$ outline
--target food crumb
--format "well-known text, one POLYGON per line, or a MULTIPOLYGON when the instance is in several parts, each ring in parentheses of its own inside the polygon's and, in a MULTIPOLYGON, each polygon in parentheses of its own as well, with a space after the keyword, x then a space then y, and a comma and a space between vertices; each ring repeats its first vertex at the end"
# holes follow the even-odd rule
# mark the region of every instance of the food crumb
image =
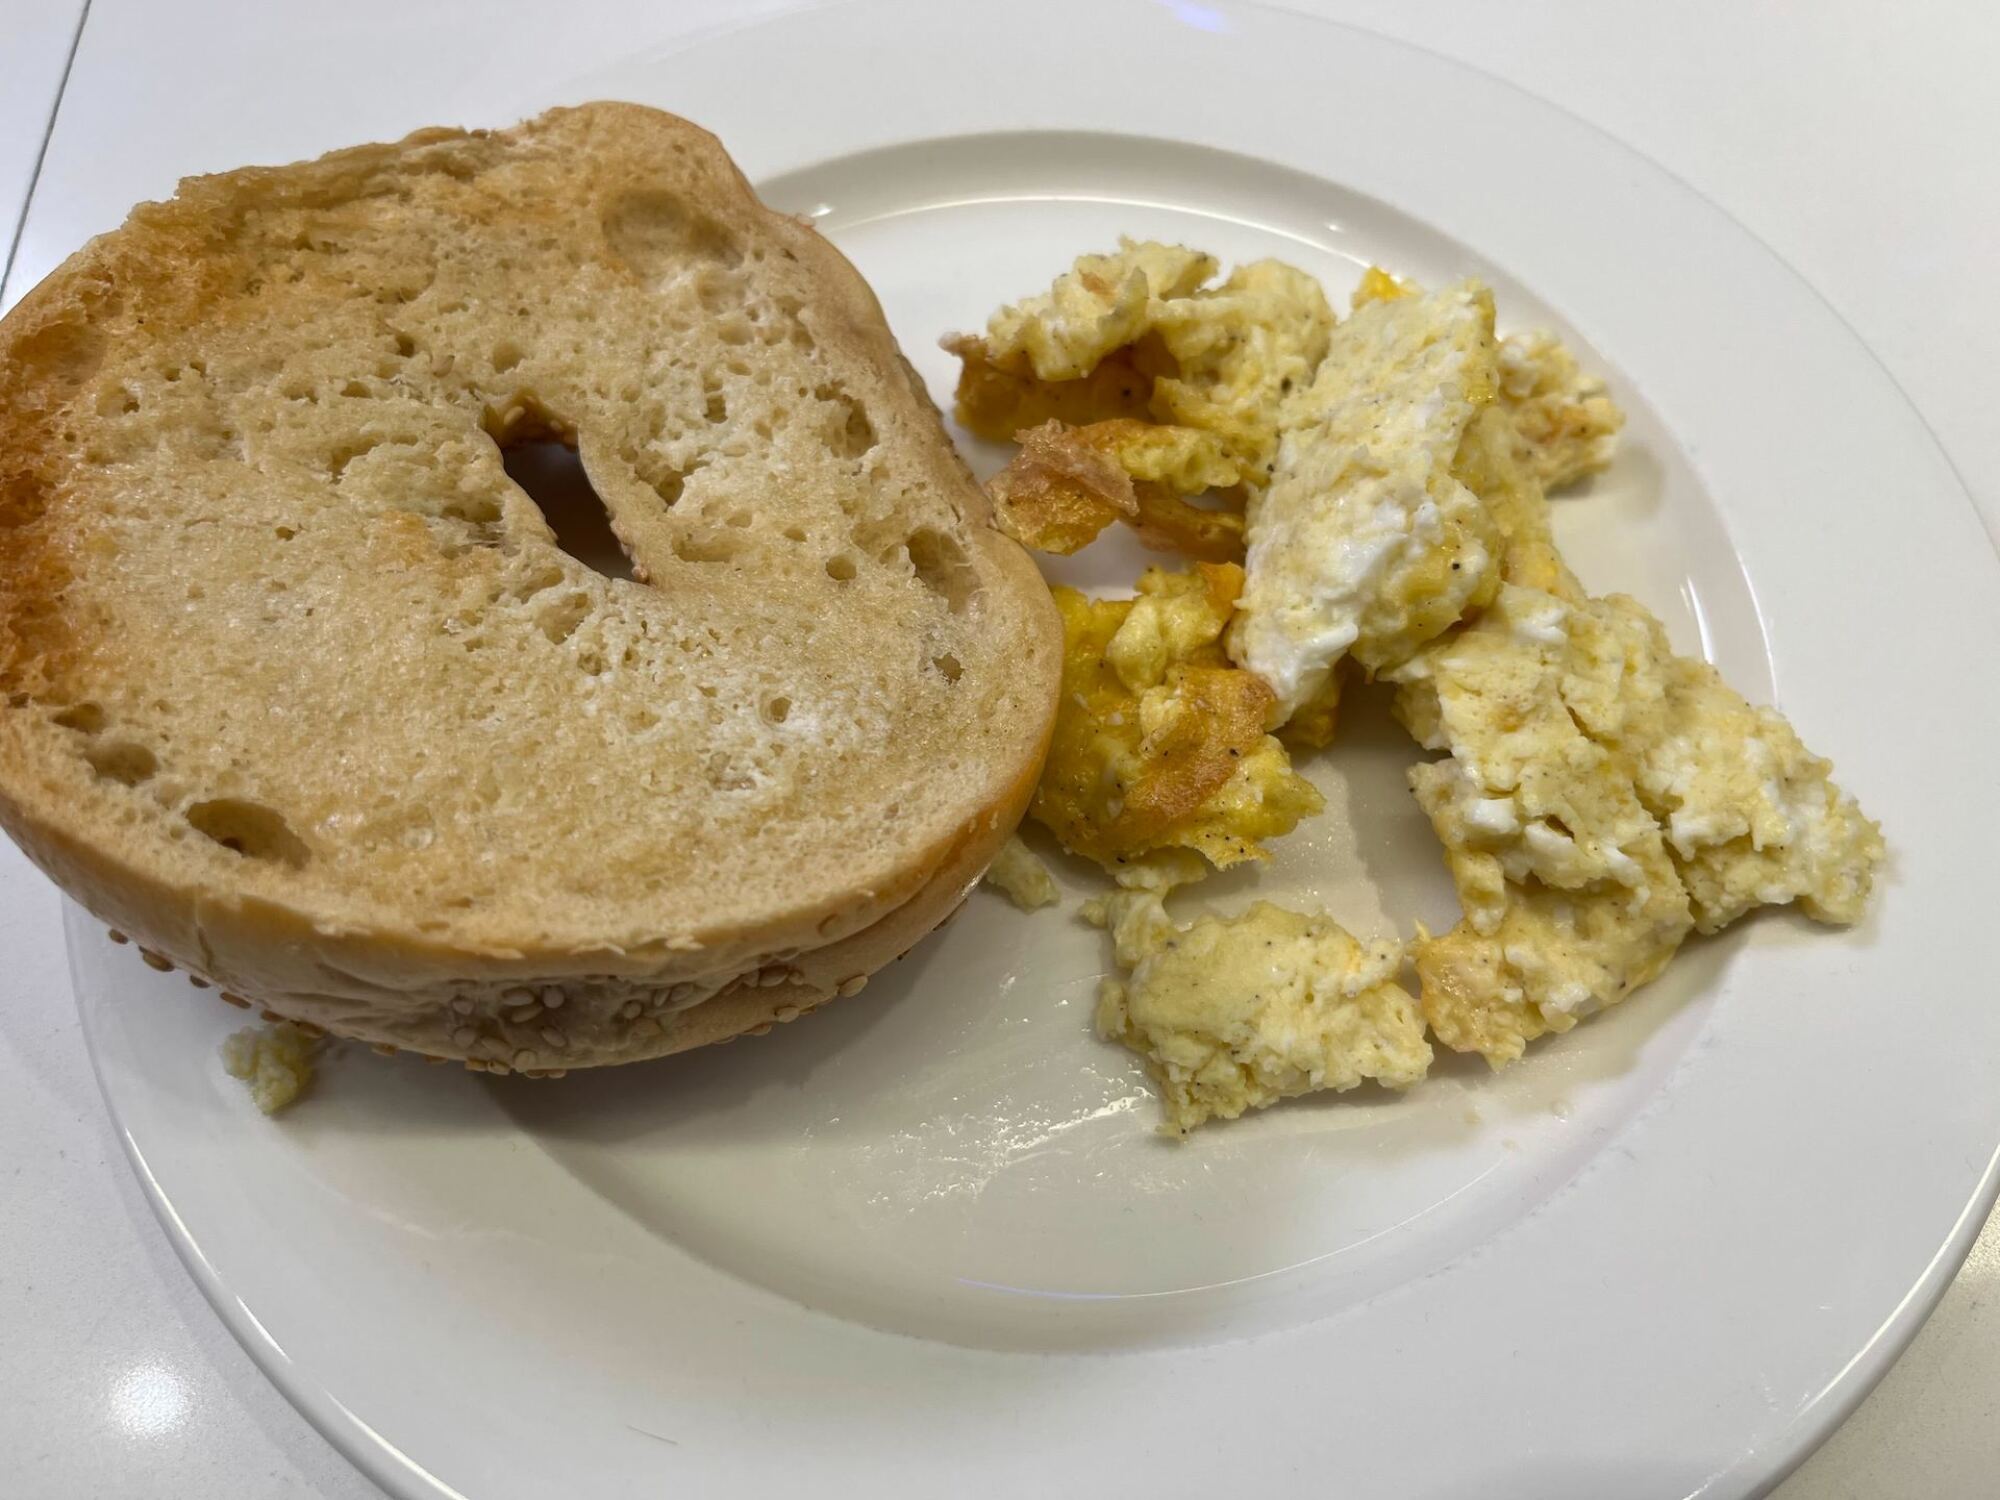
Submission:
POLYGON ((237 1030, 224 1040, 221 1051, 224 1068, 231 1076, 245 1082, 258 1109, 269 1116, 291 1105, 311 1083, 319 1040, 291 1022, 281 1021, 270 1025, 254 1025, 237 1030))
POLYGON ((1021 911, 1032 911, 1059 901, 1059 891, 1047 865, 1015 835, 1004 845, 985 874, 985 881, 1004 893, 1021 911))

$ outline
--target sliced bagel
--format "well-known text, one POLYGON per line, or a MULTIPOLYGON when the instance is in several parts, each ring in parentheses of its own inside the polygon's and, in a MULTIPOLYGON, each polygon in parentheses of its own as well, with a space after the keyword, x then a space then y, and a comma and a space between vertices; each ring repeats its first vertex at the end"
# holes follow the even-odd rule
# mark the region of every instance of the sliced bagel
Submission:
POLYGON ((762 207, 714 138, 676 117, 634 106, 593 104, 500 132, 431 131, 294 166, 193 179, 73 256, 0 323, 0 825, 85 906, 162 957, 283 1013, 370 1040, 501 1062, 468 1015, 555 999, 571 1024, 546 1024, 538 1067, 614 1062, 719 1039, 858 979, 944 916, 1020 816, 1045 748, 1059 672, 1060 626, 1034 564, 998 531, 864 282, 811 228, 762 207), (508 446, 553 439, 574 445, 634 574, 608 577, 568 554, 502 461, 508 446), (743 1006, 744 979, 787 1000, 743 1006), (706 993, 709 1015, 661 1025, 706 993))

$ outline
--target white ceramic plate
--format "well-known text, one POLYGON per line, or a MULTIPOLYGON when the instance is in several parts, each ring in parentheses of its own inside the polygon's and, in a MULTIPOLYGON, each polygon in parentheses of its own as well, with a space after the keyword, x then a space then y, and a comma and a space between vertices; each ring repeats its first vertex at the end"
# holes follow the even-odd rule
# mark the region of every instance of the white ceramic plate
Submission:
MULTIPOLYGON (((1563 544, 1590 586, 1636 592, 1752 696, 1777 700, 1887 829, 1894 854, 1871 921, 1847 935, 1773 915, 1688 950, 1662 982, 1500 1075, 1450 1059, 1415 1093, 1301 1102, 1175 1145, 1151 1135, 1156 1106, 1133 1059, 1088 1034, 1102 938, 1062 914, 1020 915, 988 892, 862 997, 757 1042, 609 1074, 534 1085, 343 1053, 281 1125, 260 1121, 215 1058, 237 1015, 148 970, 72 911, 75 981, 107 1096, 156 1203, 206 1292, 275 1381, 363 1468, 396 1495, 1192 1493, 1313 1489, 1434 1496, 1744 1495, 1784 1472, 1856 1402, 1922 1320, 1992 1199, 2000 1020, 1972 954, 1990 895, 2000 571, 1959 485, 1901 393, 1828 309, 1740 228, 1657 169, 1546 105, 1418 50, 1276 12, 1189 3, 951 7, 898 0, 807 13, 568 83, 555 97, 653 101, 715 127, 775 204, 812 215, 872 280, 901 338, 941 397, 953 372, 934 342, 1123 232, 1296 261, 1343 293, 1370 260, 1431 280, 1474 271, 1497 287, 1504 324, 1555 326, 1610 376, 1632 419, 1614 471, 1559 509, 1563 544)), ((1313 767, 1330 805, 1261 875, 1213 882, 1205 897, 1317 899, 1367 934, 1454 914, 1431 838, 1401 784, 1409 744, 1365 696, 1342 743, 1313 767)), ((1081 565, 1092 581, 1130 583, 1139 558, 1106 545, 1081 565)), ((554 100, 498 101, 495 123, 554 100)))

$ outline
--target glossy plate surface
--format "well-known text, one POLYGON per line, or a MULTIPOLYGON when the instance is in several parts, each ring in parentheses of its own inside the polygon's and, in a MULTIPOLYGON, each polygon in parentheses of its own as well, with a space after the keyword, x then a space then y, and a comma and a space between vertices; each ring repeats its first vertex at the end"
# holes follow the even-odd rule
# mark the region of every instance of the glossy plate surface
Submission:
MULTIPOLYGON (((71 912, 76 985, 107 1094, 156 1200, 206 1291, 289 1395, 392 1493, 492 1497, 680 1492, 981 1493, 1284 1486, 1318 1474, 1358 1494, 1749 1494, 1793 1463, 1879 1376, 1949 1276, 1991 1197, 2000 1027, 1970 953, 1999 829, 1990 758, 2000 698, 1975 646, 2000 638, 2000 568, 1948 466, 1894 385, 1823 304, 1719 211, 1589 128, 1496 82, 1376 37, 1253 8, 1035 3, 980 11, 895 0, 802 14, 574 81, 544 98, 494 99, 494 124, 558 101, 620 96, 673 108, 716 129, 775 205, 810 215, 860 266, 940 399, 954 370, 935 342, 1122 233, 1199 243, 1231 261, 1276 254, 1321 274, 1337 302, 1369 261, 1432 281, 1474 272, 1495 285, 1505 327, 1554 326, 1607 374, 1632 419, 1615 469, 1558 507, 1564 549, 1591 588, 1634 592, 1753 698, 1777 701, 1886 827, 1894 855, 1874 917, 1843 936, 1780 914, 1690 947, 1661 983, 1498 1076, 1454 1058, 1413 1094, 1308 1101, 1170 1145, 1135 1061, 1088 1034, 1103 939, 1065 912, 1022 916, 990 892, 858 998, 758 1042, 542 1085, 343 1054, 281 1125, 259 1121, 215 1058, 238 1013, 193 997, 71 912), (1150 77, 1201 91, 1198 117, 1150 77)), ((1338 747, 1310 767, 1330 805, 1259 874, 1212 881, 1199 899, 1319 901, 1363 934, 1455 914, 1433 839, 1402 784, 1413 748, 1365 693, 1338 747)), ((1062 576, 1127 587, 1145 556, 1101 543, 1062 576)), ((1071 906, 1094 882, 1064 865, 1071 906)))

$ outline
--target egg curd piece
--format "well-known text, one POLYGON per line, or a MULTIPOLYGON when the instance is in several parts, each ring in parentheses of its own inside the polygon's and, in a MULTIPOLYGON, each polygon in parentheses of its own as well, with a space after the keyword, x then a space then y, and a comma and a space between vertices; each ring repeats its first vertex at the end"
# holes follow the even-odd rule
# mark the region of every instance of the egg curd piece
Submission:
POLYGON ((1527 1042, 1616 1002, 1661 972, 1693 925, 1689 902, 1656 820, 1639 799, 1631 760, 1588 736, 1566 697, 1572 678, 1616 662, 1588 660, 1572 647, 1573 607, 1552 595, 1509 585, 1480 617, 1388 675, 1400 685, 1395 710, 1421 743, 1450 757, 1411 768, 1410 783, 1441 841, 1466 915, 1451 932, 1415 945, 1424 1012, 1439 1039, 1456 1050, 1480 1052, 1495 1067, 1518 1058, 1527 1042))
POLYGON ((1499 1064, 1518 1056, 1524 1043, 1616 1001, 1659 973, 1689 930, 1716 931, 1758 905, 1796 902, 1815 920, 1848 924, 1862 914, 1883 849, 1880 831, 1830 779, 1831 766, 1808 752, 1781 715, 1749 705, 1706 663, 1674 654, 1659 621, 1626 596, 1572 600, 1509 584, 1477 622, 1433 646, 1397 672, 1397 712, 1421 742, 1451 758, 1412 769, 1411 783, 1442 841, 1466 917, 1451 933, 1416 945, 1424 1009, 1441 1041, 1499 1064))
POLYGON ((1404 1089, 1424 1078, 1433 1055, 1415 999, 1395 981, 1404 952, 1397 942, 1362 943, 1329 918, 1295 913, 1261 901, 1237 918, 1204 917, 1183 928, 1172 922, 1158 890, 1122 890, 1103 903, 1097 914, 1111 927, 1117 963, 1128 976, 1103 982, 1096 1016, 1100 1036, 1123 1043, 1143 1057, 1162 1094, 1165 1133, 1179 1137, 1211 1119, 1229 1119, 1308 1092, 1349 1090, 1370 1079, 1404 1089))
POLYGON ((1290 395, 1309 386, 1329 347, 1336 319, 1316 278, 1281 262, 1267 259, 1237 268, 1218 288, 1164 302, 1154 311, 1153 331, 1175 363, 1175 373, 1156 379, 1150 408, 1157 420, 1214 433, 1264 478, 1277 448, 1282 409, 1290 395))
POLYGON ((1001 892, 1021 911, 1032 911, 1059 901, 1060 892, 1048 867, 1016 834, 1008 839, 985 872, 984 881, 1001 892))
POLYGON ((1480 498, 1498 534, 1497 574, 1501 581, 1555 595, 1567 601, 1582 602, 1586 593, 1558 552, 1553 538, 1550 505, 1507 408, 1497 401, 1481 409, 1467 428, 1451 467, 1454 475, 1480 498))
MULTIPOLYGON (((1515 456, 1544 489, 1559 488, 1608 467, 1625 415, 1610 398, 1603 379, 1584 373, 1569 350, 1547 331, 1534 331, 1504 337, 1498 348, 1499 382, 1495 405, 1507 420, 1515 456)), ((1398 278, 1380 267, 1370 267, 1353 293, 1352 306, 1356 311, 1372 302, 1421 295, 1421 286, 1398 278)))
POLYGON ((1337 329, 1311 387, 1286 408, 1270 487, 1250 497, 1247 515, 1246 585, 1228 643, 1233 659, 1271 684, 1277 698, 1273 723, 1282 723, 1320 691, 1337 663, 1348 653, 1374 673, 1397 665, 1492 595, 1496 526, 1479 500, 1451 471, 1467 426, 1495 391, 1496 361, 1491 294, 1469 280, 1439 291, 1372 300, 1337 329))
POLYGON ((1507 336, 1500 344, 1498 403, 1508 410, 1519 437, 1523 459, 1545 489, 1557 489, 1605 469, 1609 463, 1625 416, 1608 395, 1603 380, 1582 371, 1570 351, 1546 331, 1507 336))
POLYGON ((1379 266, 1369 266, 1350 298, 1350 312, 1355 312, 1372 302, 1397 299, 1421 294, 1423 289, 1419 284, 1398 277, 1379 266))
POLYGON ((1241 468, 1228 484, 1261 480, 1275 453, 1282 405, 1289 394, 1306 386, 1323 357, 1336 319, 1316 279, 1278 261, 1260 261, 1240 267, 1218 286, 1206 286, 1218 268, 1214 257, 1183 247, 1122 239, 1116 254, 1083 256, 1046 291, 995 312, 982 338, 946 338, 944 346, 962 360, 956 410, 961 422, 982 436, 1002 438, 1055 418, 1076 426, 1116 418, 1150 417, 1155 424, 1203 431, 1221 443, 1241 468))
POLYGON ((1000 529, 1025 548, 1066 556, 1080 550, 1116 519, 1137 517, 1138 507, 1133 481, 1116 460, 1077 435, 1094 428, 1073 429, 1054 420, 1019 433, 1020 449, 984 486, 1000 529))
POLYGON ((1281 835, 1324 804, 1316 788, 1292 771, 1285 749, 1263 729, 1271 699, 1263 681, 1230 665, 1218 644, 1243 578, 1240 567, 1205 563, 1186 573, 1148 569, 1135 600, 1093 600, 1065 587, 1053 591, 1066 628, 1063 682, 1051 748, 1029 812, 1067 848, 1115 871, 1152 850, 1197 850, 1218 868, 1264 855, 1260 840, 1281 835))
POLYGON ((1243 521, 1238 513, 1187 506, 1176 497, 1240 483, 1242 468, 1214 435, 1186 427, 1165 427, 1128 419, 1111 419, 1074 428, 1055 421, 1017 433, 1020 450, 985 486, 1003 532, 1030 549, 1068 555, 1086 544, 1114 520, 1127 520, 1147 543, 1205 561, 1235 561, 1241 558, 1243 521))
POLYGON ((1582 668, 1565 690, 1570 706, 1589 732, 1634 761, 1637 795, 1661 825, 1701 932, 1718 931, 1757 906, 1796 903, 1819 922, 1847 926, 1862 917, 1884 847, 1879 827, 1831 780, 1832 764, 1807 750, 1790 724, 1772 708, 1751 706, 1707 662, 1674 654, 1660 623, 1634 599, 1616 595, 1590 601, 1579 612, 1572 633, 1582 668))
POLYGON ((1192 294, 1217 272, 1216 258, 1196 250, 1121 237, 1116 254, 1083 256, 1045 292, 1002 308, 989 319, 985 340, 988 358, 1003 368, 1024 366, 1041 381, 1082 379, 1111 352, 1135 342, 1153 327, 1155 303, 1192 294))
POLYGON ((323 1044, 320 1037, 287 1020, 247 1027, 230 1034, 221 1045, 225 1072, 246 1084, 259 1111, 273 1115, 289 1107, 311 1085, 315 1072, 315 1062, 323 1044))
POLYGON ((1156 368, 1145 367, 1143 359, 1150 355, 1158 368, 1165 368, 1165 357, 1155 340, 1140 348, 1119 350, 1102 361, 1085 376, 1073 380, 1041 381, 1025 368, 1003 368, 994 363, 984 337, 957 334, 944 337, 940 346, 961 361, 953 412, 960 424, 977 436, 996 442, 1010 441, 1026 430, 1054 421, 1076 427, 1112 419, 1146 419, 1156 368))

